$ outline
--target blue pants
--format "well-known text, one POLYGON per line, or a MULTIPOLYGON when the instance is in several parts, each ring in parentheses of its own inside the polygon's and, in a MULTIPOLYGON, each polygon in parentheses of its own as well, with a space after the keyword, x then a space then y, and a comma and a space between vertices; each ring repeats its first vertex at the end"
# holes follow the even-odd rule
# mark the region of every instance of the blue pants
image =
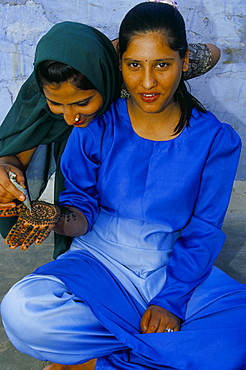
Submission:
POLYGON ((214 269, 210 277, 195 290, 187 308, 187 316, 179 332, 169 333, 141 334, 139 326, 142 314, 147 307, 143 307, 130 296, 123 286, 99 263, 87 255, 82 258, 73 260, 71 254, 69 259, 58 259, 38 269, 36 273, 26 277, 15 285, 4 298, 1 307, 4 326, 8 336, 17 349, 40 360, 49 360, 53 362, 67 364, 76 364, 85 362, 92 358, 99 358, 96 369, 136 369, 219 370, 246 370, 246 286, 235 281, 218 269, 214 269))

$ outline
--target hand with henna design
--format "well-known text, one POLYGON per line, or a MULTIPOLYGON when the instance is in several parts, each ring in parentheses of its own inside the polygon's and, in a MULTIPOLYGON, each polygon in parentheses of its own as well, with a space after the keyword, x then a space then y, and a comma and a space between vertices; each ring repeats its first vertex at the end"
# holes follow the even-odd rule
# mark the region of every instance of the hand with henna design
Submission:
MULTIPOLYGON (((37 245, 40 244, 48 237, 50 233, 59 221, 61 216, 61 211, 59 207, 55 205, 42 201, 31 201, 32 211, 28 210, 25 206, 21 204, 22 207, 17 206, 16 208, 20 210, 19 216, 16 224, 12 228, 7 236, 5 241, 9 245, 11 249, 15 249, 19 246, 21 250, 27 250, 30 245, 35 242, 37 245)), ((14 212, 15 208, 5 211, 0 211, 5 213, 5 217, 12 216, 14 212)))
POLYGON ((6 217, 19 216, 23 211, 27 210, 26 206, 22 203, 13 208, 4 209, 0 210, 0 217, 6 217))

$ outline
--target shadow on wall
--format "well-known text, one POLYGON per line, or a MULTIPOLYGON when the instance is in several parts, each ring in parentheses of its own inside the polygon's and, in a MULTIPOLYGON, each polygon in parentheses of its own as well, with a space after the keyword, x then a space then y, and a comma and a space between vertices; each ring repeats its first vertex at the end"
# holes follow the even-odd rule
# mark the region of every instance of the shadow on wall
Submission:
POLYGON ((232 277, 241 283, 246 284, 246 232, 245 221, 241 223, 230 223, 226 221, 225 222, 223 229, 227 237, 226 241, 216 261, 215 265, 232 277))
POLYGON ((234 278, 242 283, 246 284, 246 181, 235 181, 232 196, 223 227, 223 231, 225 232, 227 239, 215 264, 217 266, 234 278))
MULTIPOLYGON (((228 109, 226 105, 227 101, 227 94, 226 90, 230 88, 230 78, 227 77, 232 72, 225 72, 226 76, 225 77, 227 81, 220 87, 224 92, 223 96, 217 97, 213 88, 219 86, 218 80, 213 85, 213 80, 210 76, 211 82, 209 85, 205 79, 209 76, 205 75, 201 76, 193 80, 194 81, 189 80, 190 92, 210 111, 222 122, 230 124, 237 132, 240 136, 242 141, 242 150, 237 173, 236 176, 236 180, 245 180, 246 178, 246 131, 245 122, 244 122, 236 116, 237 103, 236 100, 238 98, 239 92, 233 89, 233 93, 235 94, 235 100, 234 98, 235 106, 234 113, 228 109), (221 100, 224 99, 224 102, 221 100)), ((218 77, 224 74, 223 70, 223 66, 220 65, 220 69, 215 68, 208 72, 208 74, 215 74, 214 78, 218 77)))
POLYGON ((185 1, 180 0, 180 10, 186 21, 187 34, 189 42, 202 42, 213 43, 221 49, 221 57, 218 63, 213 69, 203 76, 189 81, 189 83, 192 88, 191 92, 222 122, 228 123, 237 131, 241 138, 243 143, 243 148, 236 178, 238 180, 246 180, 246 131, 244 115, 246 98, 246 20, 245 15, 246 5, 243 0, 235 3, 231 1, 218 2, 218 8, 213 10, 211 3, 205 0, 195 1, 193 5, 188 5, 185 1))

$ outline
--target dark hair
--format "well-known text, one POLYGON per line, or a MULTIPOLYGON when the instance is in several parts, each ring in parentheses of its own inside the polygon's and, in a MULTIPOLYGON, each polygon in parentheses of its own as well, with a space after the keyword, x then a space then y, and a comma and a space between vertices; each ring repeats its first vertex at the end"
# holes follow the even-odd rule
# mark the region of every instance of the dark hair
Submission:
MULTIPOLYGON (((181 58, 184 58, 188 47, 185 28, 185 23, 183 18, 179 11, 169 4, 150 2, 145 2, 137 5, 128 12, 121 23, 119 34, 119 42, 118 49, 120 57, 122 57, 128 46, 132 38, 132 37, 150 32, 158 32, 165 36, 169 47, 173 50, 179 52, 181 58)), ((178 102, 181 110, 181 116, 178 124, 175 128, 175 134, 181 132, 185 125, 189 126, 189 121, 194 107, 198 109, 198 111, 205 112, 207 111, 198 100, 189 93, 182 77, 173 99, 178 102)))
POLYGON ((47 84, 55 83, 57 84, 61 84, 68 81, 72 83, 75 87, 83 90, 87 90, 96 89, 92 83, 82 74, 78 71, 72 67, 66 64, 59 62, 51 60, 40 62, 37 68, 37 71, 41 87, 47 84))

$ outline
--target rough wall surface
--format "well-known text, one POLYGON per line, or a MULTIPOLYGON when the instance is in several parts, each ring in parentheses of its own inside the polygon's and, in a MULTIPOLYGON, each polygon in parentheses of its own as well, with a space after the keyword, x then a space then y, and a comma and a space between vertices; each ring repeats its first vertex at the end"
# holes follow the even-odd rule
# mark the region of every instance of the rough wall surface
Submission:
MULTIPOLYGON (((221 120, 231 124, 240 134, 244 143, 244 147, 236 179, 245 180, 246 176, 246 117, 246 4, 245 0, 194 0, 190 1, 184 0, 179 0, 180 10, 186 21, 188 38, 190 42, 207 42, 214 43, 222 50, 221 59, 217 66, 207 74, 190 82, 191 90, 204 104, 211 111, 221 120)), ((0 121, 1 123, 14 100, 21 85, 32 71, 33 58, 36 44, 40 37, 56 23, 66 20, 79 21, 93 26, 105 33, 109 37, 114 39, 117 35, 118 26, 125 13, 132 7, 142 1, 136 0, 49 0, 0 0, 0 121)))

